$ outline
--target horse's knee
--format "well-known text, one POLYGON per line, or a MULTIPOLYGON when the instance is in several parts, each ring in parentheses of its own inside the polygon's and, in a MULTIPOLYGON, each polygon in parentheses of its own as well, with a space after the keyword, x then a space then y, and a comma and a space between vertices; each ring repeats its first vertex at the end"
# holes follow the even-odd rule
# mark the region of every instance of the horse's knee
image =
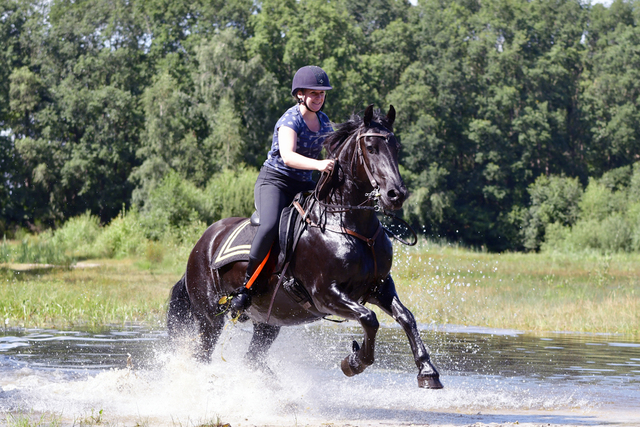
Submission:
POLYGON ((369 312, 364 314, 360 316, 360 322, 363 328, 367 329, 371 332, 376 333, 379 328, 379 322, 377 319, 377 317, 373 311, 369 311, 369 312))

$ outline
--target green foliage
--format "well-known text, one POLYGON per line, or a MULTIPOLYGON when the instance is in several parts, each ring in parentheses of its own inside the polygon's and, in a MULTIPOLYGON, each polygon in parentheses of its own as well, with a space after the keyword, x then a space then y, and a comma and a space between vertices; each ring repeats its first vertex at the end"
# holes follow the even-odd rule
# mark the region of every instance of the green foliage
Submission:
POLYGON ((572 217, 573 222, 550 219, 545 222, 546 228, 542 248, 546 250, 559 250, 575 252, 587 250, 593 250, 605 253, 636 251, 640 248, 640 203, 636 197, 637 183, 640 179, 640 163, 636 163, 631 167, 623 167, 610 171, 597 180, 592 179, 578 201, 578 214, 572 217))
POLYGON ((213 219, 217 220, 228 217, 248 217, 255 211, 254 202, 254 186, 258 175, 257 171, 251 168, 244 168, 234 171, 226 170, 215 176, 210 180, 204 192, 204 196, 206 200, 206 204, 213 219))
MULTIPOLYGON (((636 251, 640 244, 636 212, 629 201, 640 197, 640 179, 629 169, 640 155, 640 15, 637 1, 615 0, 610 7, 573 0, 503 0, 421 1, 415 6, 406 0, 225 0, 202 1, 8 0, 0 4, 0 210, 0 232, 10 234, 20 228, 54 227, 86 212, 117 229, 129 214, 116 219, 123 206, 137 208, 138 234, 156 241, 196 223, 208 223, 225 215, 247 215, 252 208, 250 176, 264 161, 276 120, 291 103, 290 82, 299 66, 316 64, 328 71, 334 90, 328 93, 325 111, 338 123, 372 102, 385 111, 391 103, 399 110, 394 132, 402 142, 401 161, 412 198, 405 204, 405 218, 430 235, 492 250, 519 249, 537 250, 581 230, 580 221, 596 221, 603 234, 591 247, 636 251), (630 233, 612 234, 611 229, 626 226, 630 233), (589 183, 583 197, 577 183, 589 183)), ((73 249, 70 256, 93 253, 125 253, 144 249, 116 249, 115 240, 100 249, 95 242, 73 249)))
POLYGON ((192 183, 182 179, 176 172, 170 172, 152 192, 140 214, 140 225, 146 236, 154 240, 158 240, 173 229, 177 229, 187 226, 201 217, 211 218, 206 208, 202 191, 192 183))
POLYGON ((61 227, 54 231, 50 241, 56 246, 75 259, 96 257, 98 254, 95 250, 95 243, 98 237, 102 233, 102 228, 98 217, 86 212, 85 214, 71 218, 61 227))
POLYGON ((580 213, 580 206, 584 199, 582 187, 576 178, 540 176, 534 183, 530 185, 528 190, 531 200, 531 204, 523 219, 523 246, 529 250, 538 250, 548 230, 548 226, 554 225, 562 227, 571 226, 578 220, 580 213))
POLYGON ((102 256, 120 258, 134 255, 142 253, 146 240, 145 236, 140 225, 140 216, 137 211, 133 210, 127 212, 123 211, 106 226, 103 231, 97 238, 95 242, 95 250, 102 256))
POLYGON ((74 261, 73 257, 68 255, 65 251, 63 247, 53 242, 45 236, 28 236, 15 243, 4 240, 0 245, 0 260, 4 263, 46 264, 62 266, 68 266, 74 261))

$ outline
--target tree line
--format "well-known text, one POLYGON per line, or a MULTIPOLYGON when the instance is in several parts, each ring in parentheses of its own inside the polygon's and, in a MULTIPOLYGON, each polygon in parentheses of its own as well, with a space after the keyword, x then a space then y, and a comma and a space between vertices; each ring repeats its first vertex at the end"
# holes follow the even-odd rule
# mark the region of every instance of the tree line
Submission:
MULTIPOLYGON (((401 214, 426 235, 496 250, 541 249, 548 230, 553 242, 566 241, 574 226, 588 217, 585 199, 598 184, 611 194, 635 195, 636 164, 640 159, 640 1, 617 0, 609 7, 577 0, 419 0, 415 7, 406 0, 15 0, 0 3, 0 232, 6 234, 19 227, 55 227, 88 211, 106 224, 125 208, 152 212, 154 199, 184 205, 177 195, 162 199, 158 189, 183 186, 213 195, 211 180, 256 173, 267 153, 276 119, 292 102, 289 83, 298 67, 318 64, 328 72, 334 89, 328 94, 325 112, 338 124, 371 103, 384 110, 392 103, 398 111, 395 132, 401 143, 401 169, 412 195, 401 214)), ((632 196, 611 207, 610 198, 602 197, 606 213, 600 222, 618 214, 630 232, 625 249, 634 248, 634 227, 640 227, 632 196)), ((202 220, 213 221, 224 213, 219 213, 188 209, 202 220)))

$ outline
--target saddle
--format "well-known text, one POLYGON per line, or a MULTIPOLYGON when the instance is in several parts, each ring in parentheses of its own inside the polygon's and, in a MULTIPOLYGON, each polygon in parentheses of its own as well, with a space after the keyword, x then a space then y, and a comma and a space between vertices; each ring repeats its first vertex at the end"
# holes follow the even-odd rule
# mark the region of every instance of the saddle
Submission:
MULTIPOLYGON (((259 224, 259 216, 257 210, 250 218, 243 221, 236 225, 233 229, 229 231, 223 242, 218 248, 214 254, 212 267, 218 269, 228 264, 240 261, 248 261, 252 242, 257 232, 259 224)), ((277 273, 281 271, 286 261, 290 256, 294 243, 294 235, 301 235, 300 229, 305 226, 298 212, 292 204, 283 210, 280 217, 278 238, 272 250, 272 254, 277 254, 277 262, 274 272, 277 273)), ((307 196, 303 193, 298 193, 293 200, 298 203, 303 204, 307 196)))

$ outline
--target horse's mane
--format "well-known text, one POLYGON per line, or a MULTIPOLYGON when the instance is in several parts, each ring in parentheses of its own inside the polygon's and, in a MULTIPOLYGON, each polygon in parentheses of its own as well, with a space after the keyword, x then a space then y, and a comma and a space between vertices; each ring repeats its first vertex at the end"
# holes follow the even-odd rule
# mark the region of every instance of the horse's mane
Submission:
MULTIPOLYGON (((364 122, 363 118, 359 115, 354 113, 347 121, 339 124, 335 124, 335 130, 328 135, 324 142, 324 145, 330 157, 334 154, 350 136, 356 132, 359 128, 363 126, 364 122)), ((386 117, 381 115, 380 111, 376 109, 374 112, 372 122, 376 122, 387 128, 386 117)))

